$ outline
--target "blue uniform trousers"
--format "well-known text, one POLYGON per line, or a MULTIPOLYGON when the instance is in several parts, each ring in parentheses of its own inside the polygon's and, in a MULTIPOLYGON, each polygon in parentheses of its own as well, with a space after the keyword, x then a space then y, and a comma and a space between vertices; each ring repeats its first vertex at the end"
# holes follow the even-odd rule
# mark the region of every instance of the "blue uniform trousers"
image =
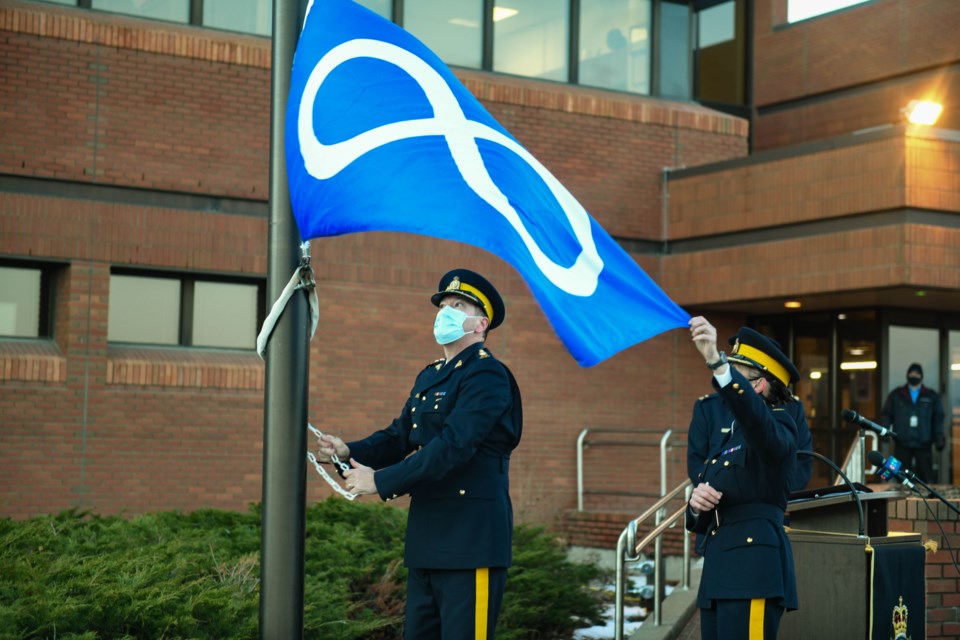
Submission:
POLYGON ((712 607, 701 609, 701 640, 775 640, 784 608, 776 604, 778 598, 761 599, 761 598, 750 600, 714 600, 712 607))
POLYGON ((455 570, 408 569, 406 616, 404 640, 493 640, 497 620, 506 582, 507 569, 503 567, 455 570))

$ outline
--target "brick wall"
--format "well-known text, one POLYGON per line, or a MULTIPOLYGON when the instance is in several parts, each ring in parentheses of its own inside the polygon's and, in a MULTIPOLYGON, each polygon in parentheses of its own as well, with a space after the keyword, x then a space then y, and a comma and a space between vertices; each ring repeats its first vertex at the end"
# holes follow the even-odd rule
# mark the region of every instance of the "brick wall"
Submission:
POLYGON ((960 232, 949 226, 907 221, 906 210, 960 212, 959 165, 960 145, 948 137, 936 140, 909 129, 863 143, 811 148, 809 152, 718 169, 705 174, 670 178, 669 234, 675 240, 755 230, 800 228, 804 224, 845 219, 845 225, 794 236, 785 230, 762 242, 751 241, 748 251, 740 245, 677 253, 664 257, 662 284, 680 304, 702 304, 909 286, 954 289, 960 287, 960 232), (873 219, 862 216, 900 211, 901 218, 873 219))
POLYGON ((900 110, 912 99, 936 99, 946 106, 937 127, 960 129, 960 73, 956 70, 960 53, 951 34, 960 31, 960 4, 935 0, 875 0, 817 18, 792 24, 786 24, 786 0, 763 0, 756 3, 755 28, 754 80, 755 102, 760 112, 754 123, 755 149, 764 149, 844 134, 861 129, 897 122, 900 110))
MULTIPOLYGON (((907 498, 896 502, 891 510, 889 522, 889 530, 920 533, 924 542, 932 541, 936 543, 938 551, 926 553, 926 638, 960 638, 960 574, 954 563, 957 559, 957 551, 960 547, 960 516, 938 499, 907 498)), ((960 500, 953 496, 950 501, 954 508, 960 507, 960 500)), ((947 490, 947 495, 957 495, 955 490, 947 490)))

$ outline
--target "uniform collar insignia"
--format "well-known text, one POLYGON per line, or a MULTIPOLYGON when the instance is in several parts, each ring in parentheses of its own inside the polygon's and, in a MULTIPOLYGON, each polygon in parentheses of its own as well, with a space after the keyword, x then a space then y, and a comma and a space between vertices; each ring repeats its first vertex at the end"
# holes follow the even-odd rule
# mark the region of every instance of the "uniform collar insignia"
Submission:
POLYGON ((481 348, 478 353, 480 359, 485 358, 486 358, 490 356, 489 351, 488 353, 485 349, 481 348))
POLYGON ((458 360, 455 366, 455 368, 458 368, 462 366, 463 362, 462 360, 458 360))

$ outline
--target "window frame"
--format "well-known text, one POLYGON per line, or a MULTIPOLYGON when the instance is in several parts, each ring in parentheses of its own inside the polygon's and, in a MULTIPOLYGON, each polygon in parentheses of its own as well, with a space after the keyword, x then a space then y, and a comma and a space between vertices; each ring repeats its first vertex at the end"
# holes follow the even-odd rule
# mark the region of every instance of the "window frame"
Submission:
POLYGON ((127 346, 146 346, 160 348, 187 348, 192 349, 248 352, 256 349, 255 341, 250 347, 234 347, 199 345, 193 345, 193 328, 194 292, 196 282, 206 282, 243 285, 254 285, 256 289, 256 327, 262 326, 266 316, 266 289, 267 283, 265 277, 223 274, 121 266, 111 266, 110 275, 175 280, 180 283, 180 310, 177 329, 178 339, 176 344, 136 342, 108 340, 108 344, 127 346))
POLYGON ((64 268, 65 264, 57 262, 0 257, 0 267, 19 269, 32 269, 40 272, 40 290, 38 310, 37 336, 21 336, 0 334, 0 341, 17 340, 21 341, 32 340, 41 340, 48 341, 54 338, 55 319, 54 314, 55 283, 58 277, 57 272, 64 268))

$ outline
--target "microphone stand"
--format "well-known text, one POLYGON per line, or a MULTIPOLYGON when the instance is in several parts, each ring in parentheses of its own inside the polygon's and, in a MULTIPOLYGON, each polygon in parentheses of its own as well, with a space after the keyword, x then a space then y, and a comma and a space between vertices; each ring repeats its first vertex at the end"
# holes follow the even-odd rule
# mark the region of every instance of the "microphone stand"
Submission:
POLYGON ((797 455, 801 454, 811 456, 826 463, 832 469, 843 479, 851 494, 857 506, 858 512, 858 538, 866 538, 865 531, 865 517, 861 499, 858 492, 851 481, 841 469, 832 461, 826 457, 813 451, 802 450, 798 450, 797 455))
POLYGON ((859 432, 860 460, 861 464, 858 466, 860 475, 859 481, 863 484, 865 481, 865 463, 867 459, 866 457, 865 440, 865 428, 860 425, 859 432))
POLYGON ((910 480, 923 487, 928 493, 927 498, 936 498, 957 514, 960 514, 960 508, 949 501, 941 494, 935 490, 914 474, 912 474, 913 476, 910 480))

